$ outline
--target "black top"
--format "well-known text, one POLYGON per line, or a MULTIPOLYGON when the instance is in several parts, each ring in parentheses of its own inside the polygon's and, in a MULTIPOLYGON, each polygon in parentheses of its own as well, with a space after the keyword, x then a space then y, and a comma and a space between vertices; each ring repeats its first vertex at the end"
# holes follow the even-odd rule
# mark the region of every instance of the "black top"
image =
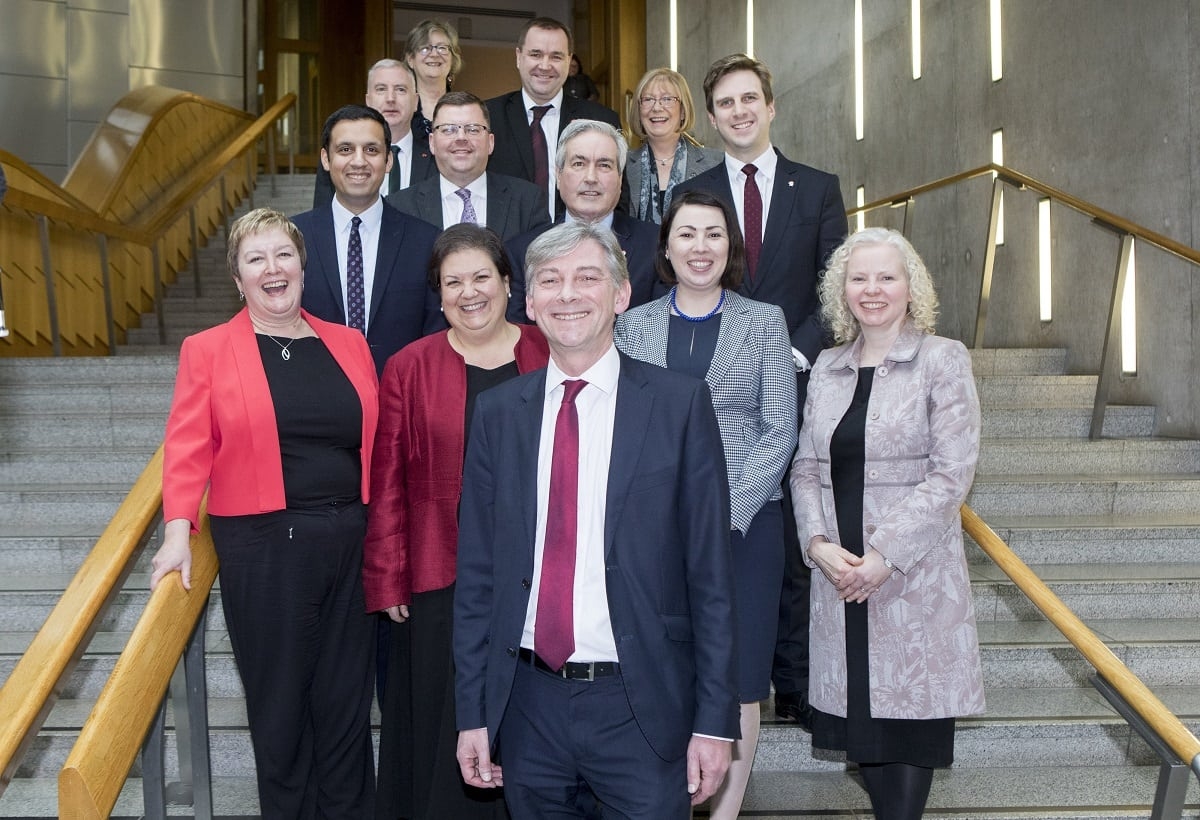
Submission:
POLYGON ((309 337, 294 339, 257 334, 257 339, 274 407, 280 442, 286 503, 289 508, 300 508, 352 501, 360 497, 361 480, 362 408, 357 391, 319 338, 309 337), (281 355, 283 346, 287 347, 289 357, 286 361, 281 355))
POLYGON ((464 455, 469 435, 476 399, 481 392, 519 375, 519 370, 515 360, 493 369, 488 369, 468 364, 466 368, 467 372, 467 393, 464 422, 465 426, 464 435, 464 455))
POLYGON ((702 379, 706 376, 716 349, 721 323, 721 314, 717 313, 703 321, 694 322, 677 315, 671 314, 669 324, 667 354, 667 365, 668 369, 702 379))

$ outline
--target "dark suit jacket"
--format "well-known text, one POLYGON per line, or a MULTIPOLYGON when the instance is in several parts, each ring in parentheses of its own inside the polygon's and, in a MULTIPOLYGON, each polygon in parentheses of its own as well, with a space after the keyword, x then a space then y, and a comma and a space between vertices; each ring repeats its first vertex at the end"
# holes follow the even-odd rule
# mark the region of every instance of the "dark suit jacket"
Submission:
MULTIPOLYGON (((371 303, 368 310, 367 340, 379 375, 388 358, 404 346, 425 334, 446 328, 438 296, 428 287, 426 266, 438 231, 433 226, 384 205, 371 303)), ((342 324, 346 322, 331 205, 296 215, 292 220, 304 235, 307 255, 302 307, 324 320, 342 324)))
MULTIPOLYGON (((605 515, 606 603, 609 611, 625 688, 634 716, 654 751, 668 761, 682 757, 692 733, 731 738, 738 737, 738 708, 734 678, 729 496, 720 436, 707 387, 703 382, 622 356, 605 515)), ((509 700, 533 579, 537 497, 537 464, 546 372, 543 368, 480 394, 470 434, 464 473, 453 628, 458 729, 487 727, 492 744, 509 700)))
MULTIPOLYGON (((505 241, 531 230, 550 225, 545 194, 532 182, 488 171, 486 175, 487 197, 487 225, 505 241)), ((444 229, 441 197, 440 174, 434 176, 385 198, 386 202, 402 211, 444 229)))
MULTIPOLYGON (((486 103, 493 133, 495 137, 495 146, 488 165, 490 171, 520 178, 531 182, 535 179, 530 127, 522 93, 519 89, 513 92, 490 99, 486 103)), ((620 118, 615 111, 592 101, 574 98, 564 94, 559 120, 559 135, 567 124, 576 119, 590 119, 605 122, 620 130, 620 118)), ((629 212, 629 191, 627 181, 623 179, 619 210, 629 212)), ((556 196, 555 215, 560 217, 564 210, 561 199, 556 196)))
MULTIPOLYGON (((777 151, 778 163, 760 259, 753 281, 747 276, 740 290, 747 297, 781 306, 784 310, 792 345, 813 364, 828 340, 819 316, 818 281, 830 254, 846 238, 848 226, 838 177, 789 160, 777 151)), ((678 185, 674 195, 693 189, 706 190, 733 203, 733 196, 724 161, 715 167, 678 185)))
MULTIPOLYGON (((630 276, 631 292, 630 308, 652 301, 669 290, 657 275, 654 265, 660 227, 654 223, 635 219, 619 211, 614 211, 612 229, 625 253, 630 276)), ((508 320, 517 323, 530 323, 525 310, 526 283, 525 254, 532 241, 553 226, 548 224, 506 242, 506 248, 514 270, 507 314, 508 320)))
MULTIPOLYGON (((414 130, 413 149, 413 154, 411 166, 410 186, 414 185, 438 174, 435 162, 430 152, 427 135, 420 135, 414 130)), ((334 190, 329 172, 318 162, 315 181, 313 204, 313 208, 316 209, 328 204, 334 196, 334 190)))

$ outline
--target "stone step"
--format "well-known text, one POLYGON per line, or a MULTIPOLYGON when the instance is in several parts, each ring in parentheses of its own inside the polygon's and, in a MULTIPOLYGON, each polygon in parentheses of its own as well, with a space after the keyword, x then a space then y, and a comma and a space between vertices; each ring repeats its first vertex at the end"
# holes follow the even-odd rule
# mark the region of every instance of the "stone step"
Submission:
POLYGON ((57 412, 31 418, 26 424, 2 423, 6 420, 0 415, 0 452, 26 451, 40 449, 60 450, 64 448, 91 449, 108 451, 127 450, 131 447, 153 452, 162 442, 167 414, 161 410, 144 412, 136 407, 124 412, 114 412, 106 416, 96 416, 57 412))
POLYGON ((123 384, 173 384, 177 367, 177 349, 173 354, 131 357, 112 356, 108 357, 24 358, 0 358, 0 395, 5 395, 10 386, 29 385, 46 385, 58 387, 68 384, 106 385, 123 384))
POLYGON ((1024 376, 1028 375, 1051 376, 1063 375, 1065 371, 1067 352, 1065 348, 988 348, 970 351, 973 374, 977 377, 1010 376, 1024 376))
POLYGON ((967 502, 985 521, 997 516, 1110 515, 1140 516, 1190 514, 1200 509, 1200 474, 1157 475, 1139 474, 1106 476, 1066 475, 1025 475, 977 476, 967 502))
MULTIPOLYGON (((1017 407, 982 414, 981 436, 982 440, 1003 439, 1086 438, 1089 433, 1092 413, 1091 408, 1037 408, 1017 407)), ((1156 408, 1150 406, 1128 405, 1110 405, 1105 415, 1103 435, 1109 438, 1145 438, 1155 435, 1156 408)))
MULTIPOLYGON (((14 779, 0 798, 0 817, 18 817, 25 818, 58 817, 57 777, 57 773, 44 777, 14 779)), ((256 781, 250 777, 214 777, 212 787, 214 816, 226 820, 248 820, 260 816, 256 781)), ((146 815, 142 793, 142 781, 140 777, 131 777, 124 784, 112 815, 112 820, 139 820, 146 815)), ((194 816, 191 806, 167 806, 167 816, 194 816)), ((173 781, 178 775, 170 774, 168 780, 173 781)))
MULTIPOLYGON (((1158 562, 1185 563, 1196 559, 1196 548, 1200 541, 1200 510, 1190 514, 1138 516, 989 516, 987 522, 1021 559, 1031 565, 1054 564, 1068 560, 1081 563, 1142 564, 1158 562)), ((968 557, 973 563, 990 561, 968 537, 968 557)))
MULTIPOLYGON (((1126 474, 1181 473, 1200 473, 1200 441, 1162 438, 1082 440, 1078 438, 1008 439, 999 438, 981 440, 977 476, 1079 474, 1112 476, 1126 474)), ((990 411, 984 411, 985 419, 990 411)))
MULTIPOLYGON (((58 523, 53 526, 42 523, 16 525, 7 523, 0 538, 0 587, 10 588, 18 584, 26 584, 30 578, 49 575, 59 581, 72 577, 96 543, 98 536, 90 532, 81 532, 86 528, 58 523)), ((135 562, 133 572, 148 576, 150 563, 158 542, 158 532, 153 530, 141 554, 135 562)))
POLYGON ((159 412, 165 415, 169 408, 174 385, 175 373, 174 368, 159 381, 118 381, 107 384, 68 383, 60 385, 37 385, 21 384, 5 386, 4 401, 0 414, 7 424, 35 424, 39 417, 49 414, 100 415, 135 412, 159 412))
POLYGON ((51 485, 30 485, 20 488, 0 489, 0 519, 7 526, 19 526, 29 528, 49 521, 77 526, 81 532, 102 533, 128 492, 128 484, 109 485, 97 484, 75 489, 65 489, 51 485))
POLYGON ((985 408, 1030 407, 1085 407, 1090 409, 1093 405, 1097 380, 1096 376, 1069 376, 1063 375, 977 376, 976 380, 980 403, 985 408))
POLYGON ((0 488, 19 482, 46 485, 66 484, 77 482, 132 485, 145 467, 153 451, 146 447, 124 449, 115 447, 107 451, 91 449, 45 449, 0 453, 0 488))

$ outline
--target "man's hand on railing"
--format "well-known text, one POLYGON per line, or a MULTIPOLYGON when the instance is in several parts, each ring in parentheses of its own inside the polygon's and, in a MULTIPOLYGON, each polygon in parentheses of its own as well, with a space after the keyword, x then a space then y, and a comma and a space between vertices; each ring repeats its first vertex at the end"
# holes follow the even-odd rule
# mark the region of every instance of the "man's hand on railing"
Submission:
POLYGON ((155 589, 160 581, 169 573, 178 570, 181 574, 182 586, 187 590, 191 590, 191 569, 192 557, 190 545, 190 522, 186 519, 175 519, 166 523, 164 527, 164 541, 152 560, 153 572, 150 581, 151 592, 155 589))

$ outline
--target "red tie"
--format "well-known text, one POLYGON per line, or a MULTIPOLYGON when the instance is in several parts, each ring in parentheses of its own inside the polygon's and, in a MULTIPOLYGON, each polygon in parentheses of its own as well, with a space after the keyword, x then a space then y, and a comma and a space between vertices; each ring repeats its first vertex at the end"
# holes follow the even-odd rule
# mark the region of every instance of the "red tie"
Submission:
POLYGON ((552 106, 551 105, 530 107, 533 114, 531 126, 531 138, 534 162, 534 182, 541 190, 547 191, 549 183, 548 148, 545 133, 540 122, 552 106))
POLYGON ((587 384, 584 380, 565 380, 564 393, 556 422, 541 573, 535 623, 535 653, 549 666, 557 672, 574 652, 573 593, 577 543, 577 517, 579 454, 578 413, 574 402, 578 394, 587 384))
POLYGON ((746 164, 742 170, 746 177, 744 192, 744 202, 743 215, 747 270, 751 282, 753 282, 762 247, 762 225, 763 205, 760 191, 755 178, 758 169, 752 164, 746 164))

